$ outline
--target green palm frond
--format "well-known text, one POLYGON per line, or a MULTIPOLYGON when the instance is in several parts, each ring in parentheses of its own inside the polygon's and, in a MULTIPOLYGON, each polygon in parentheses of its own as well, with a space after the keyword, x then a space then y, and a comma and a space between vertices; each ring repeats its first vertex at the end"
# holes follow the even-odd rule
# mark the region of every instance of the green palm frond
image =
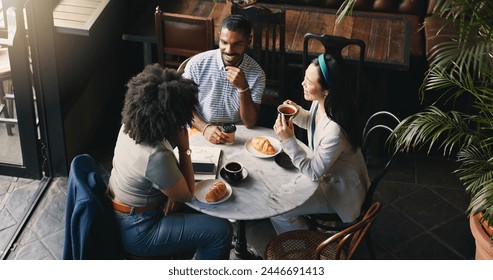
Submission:
POLYGON ((422 98, 424 98, 424 94, 429 91, 442 90, 443 92, 439 99, 446 97, 447 101, 449 99, 456 98, 460 96, 466 92, 470 92, 470 88, 474 88, 474 83, 472 77, 469 75, 464 75, 463 71, 457 66, 451 68, 442 66, 438 64, 430 67, 426 74, 422 89, 422 98))
POLYGON ((491 16, 493 12, 493 3, 489 0, 456 0, 452 1, 448 0, 438 0, 434 13, 435 14, 445 18, 453 20, 457 22, 461 21, 461 19, 468 18, 473 19, 474 22, 480 25, 488 26, 492 27, 493 22, 493 18, 491 16))
MULTIPOLYGON (((446 20, 445 26, 458 28, 457 39, 445 42, 436 46, 435 54, 431 58, 431 65, 441 64, 446 67, 452 62, 457 65, 462 69, 468 68, 475 73, 482 72, 489 73, 493 72, 493 16, 493 1, 485 0, 465 0, 447 1, 441 0, 434 14, 446 20)), ((441 29, 435 37, 440 37, 441 29)))
POLYGON ((336 14, 338 15, 337 19, 336 20, 336 24, 340 24, 343 20, 345 16, 350 16, 352 13, 356 0, 344 0, 344 1, 339 8, 336 14))
MULTIPOLYGON (((437 90, 441 90, 443 92, 439 99, 447 98, 447 100, 458 97, 466 93, 471 95, 475 103, 484 110, 493 107, 492 99, 493 97, 493 79, 492 74, 493 70, 489 72, 473 71, 468 67, 464 65, 455 63, 453 60, 448 66, 440 64, 431 65, 426 73, 422 88, 421 89, 421 98, 423 99, 426 92, 437 90)), ((486 110, 490 112, 492 110, 486 110)))
MULTIPOLYGON (((475 37, 468 32, 465 31, 458 34, 459 38, 458 40, 447 41, 436 45, 433 55, 430 58, 430 64, 432 67, 436 65, 446 68, 453 63, 462 69, 468 68, 472 73, 491 73, 493 70, 493 39, 491 36, 485 37, 475 37)), ((436 37, 439 38, 441 34, 437 34, 436 37)))
MULTIPOLYGON (((447 41, 440 43, 435 46, 436 50, 432 54, 430 58, 430 66, 438 66, 444 68, 448 66, 457 58, 459 50, 459 45, 458 41, 447 41)), ((434 36, 439 38, 439 35, 434 36)))
POLYGON ((430 106, 426 110, 412 115, 403 120, 399 126, 394 130, 393 135, 396 138, 395 143, 397 149, 408 152, 413 149, 419 149, 427 146, 430 153, 433 147, 443 149, 445 155, 453 155, 453 152, 461 149, 473 142, 478 136, 478 132, 470 128, 472 119, 474 118, 460 112, 452 111, 447 113, 434 106, 430 106))
POLYGON ((490 202, 493 201, 493 151, 489 148, 490 146, 484 143, 479 143, 470 146, 466 149, 462 150, 458 155, 458 159, 461 164, 459 168, 456 172, 470 194, 471 196, 471 202, 467 210, 470 214, 474 215, 480 212, 484 212, 484 218, 489 221, 489 225, 493 224, 493 204, 490 202))

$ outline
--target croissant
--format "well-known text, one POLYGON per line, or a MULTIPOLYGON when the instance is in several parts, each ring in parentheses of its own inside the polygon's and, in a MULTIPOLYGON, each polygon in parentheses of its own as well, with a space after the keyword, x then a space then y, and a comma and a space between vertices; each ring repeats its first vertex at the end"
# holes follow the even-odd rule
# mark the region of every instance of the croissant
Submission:
POLYGON ((261 137, 254 137, 252 141, 253 147, 258 151, 264 154, 271 155, 275 154, 276 152, 275 148, 274 147, 269 141, 268 139, 261 137))
POLYGON ((208 202, 216 202, 220 200, 225 197, 228 193, 226 186, 223 181, 219 181, 215 183, 214 183, 207 193, 206 192, 205 200, 208 202))

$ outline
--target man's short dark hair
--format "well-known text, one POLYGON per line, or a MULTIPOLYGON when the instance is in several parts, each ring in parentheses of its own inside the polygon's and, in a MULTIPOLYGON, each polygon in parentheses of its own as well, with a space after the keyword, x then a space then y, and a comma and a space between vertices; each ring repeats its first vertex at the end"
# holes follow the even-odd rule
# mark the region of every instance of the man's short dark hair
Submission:
POLYGON ((241 15, 230 15, 224 19, 221 25, 221 29, 226 28, 231 31, 239 31, 244 34, 247 38, 250 36, 252 27, 248 19, 245 17, 241 15))

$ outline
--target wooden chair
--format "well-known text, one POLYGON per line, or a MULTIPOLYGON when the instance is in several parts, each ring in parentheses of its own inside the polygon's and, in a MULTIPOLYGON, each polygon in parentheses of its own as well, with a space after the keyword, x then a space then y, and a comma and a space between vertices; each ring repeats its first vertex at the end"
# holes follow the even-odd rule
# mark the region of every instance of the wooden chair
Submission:
POLYGON ((192 57, 188 57, 190 58, 185 59, 179 66, 177 70, 177 72, 179 72, 183 73, 186 66, 189 61, 192 57))
POLYGON ((109 259, 119 259, 123 258, 123 249, 119 238, 119 234, 115 222, 114 213, 106 193, 107 188, 105 183, 102 178, 100 171, 94 159, 89 154, 83 154, 77 156, 72 160, 68 179, 67 194, 65 210, 65 232, 64 245, 62 259, 67 260, 71 260, 88 259, 92 260, 109 259))
POLYGON ((175 255, 149 256, 144 257, 131 255, 124 251, 119 235, 110 198, 107 192, 107 186, 101 174, 101 170, 94 159, 88 154, 83 154, 75 157, 72 161, 68 179, 65 219, 66 219, 64 245, 62 258, 74 260, 77 259, 119 259, 152 260, 174 259, 175 255))
POLYGON ((170 67, 177 68, 183 60, 194 55, 214 48, 214 24, 213 19, 187 15, 162 12, 158 6, 155 13, 155 25, 157 40, 157 50, 158 62, 164 67, 170 67))
MULTIPOLYGON (((387 143, 384 139, 388 136, 401 121, 393 114, 386 111, 379 111, 369 117, 363 129, 362 151, 368 166, 378 164, 381 167, 373 177, 370 185, 367 191, 361 210, 361 214, 355 221, 348 223, 344 223, 336 213, 328 214, 315 214, 305 215, 309 223, 310 229, 314 230, 316 229, 324 231, 341 231, 351 226, 361 220, 364 215, 371 206, 373 202, 373 195, 379 183, 391 166, 396 156, 397 152, 390 152, 384 149, 387 143), (374 154, 378 152, 379 158, 379 162, 377 163, 374 154)), ((367 235, 366 240, 371 258, 375 258, 375 254, 371 242, 370 235, 367 235)))
POLYGON ((355 59, 357 62, 356 77, 357 75, 356 88, 356 95, 357 99, 356 101, 357 105, 363 104, 361 89, 362 89, 363 77, 363 69, 365 60, 366 46, 364 41, 357 39, 350 39, 343 37, 324 34, 320 34, 306 33, 304 37, 303 48, 303 69, 306 69, 311 60, 310 59, 310 46, 316 42, 311 42, 312 40, 316 40, 324 46, 325 50, 325 54, 329 54, 337 58, 348 57, 344 60, 349 61, 355 59))
POLYGON ((285 53, 286 55, 285 46, 285 10, 274 12, 265 7, 254 5, 243 8, 235 3, 232 3, 231 14, 239 14, 244 16, 249 20, 252 25, 253 31, 253 41, 248 53, 256 60, 263 69, 266 75, 266 88, 262 100, 262 104, 276 105, 285 98, 285 53))
POLYGON ((324 233, 318 231, 308 230, 297 230, 283 233, 277 236, 267 244, 265 252, 264 259, 273 260, 300 260, 323 259, 334 260, 347 259, 351 259, 362 240, 369 231, 377 215, 381 208, 381 202, 374 202, 360 221, 341 231, 334 234, 324 233))

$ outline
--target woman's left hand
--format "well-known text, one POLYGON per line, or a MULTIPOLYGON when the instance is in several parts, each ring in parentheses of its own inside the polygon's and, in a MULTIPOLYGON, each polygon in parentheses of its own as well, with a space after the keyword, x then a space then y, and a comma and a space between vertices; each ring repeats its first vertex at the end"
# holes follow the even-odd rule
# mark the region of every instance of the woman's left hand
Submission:
POLYGON ((279 114, 274 125, 274 130, 281 141, 287 140, 288 139, 294 136, 294 134, 293 117, 291 117, 286 121, 285 115, 279 114))

